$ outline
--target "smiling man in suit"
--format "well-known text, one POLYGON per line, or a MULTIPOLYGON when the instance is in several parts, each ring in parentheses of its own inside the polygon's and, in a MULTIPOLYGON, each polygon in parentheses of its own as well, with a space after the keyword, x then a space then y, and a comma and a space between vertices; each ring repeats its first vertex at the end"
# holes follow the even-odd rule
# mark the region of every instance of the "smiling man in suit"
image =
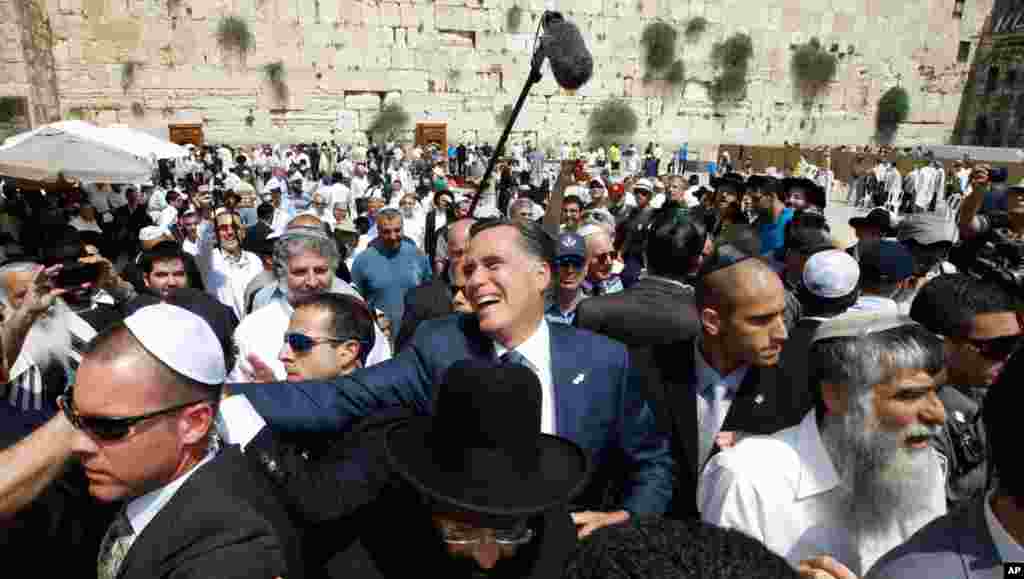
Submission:
POLYGON ((622 344, 561 324, 549 324, 544 320, 545 292, 551 283, 555 243, 538 224, 494 220, 475 223, 471 231, 469 248, 462 267, 466 277, 465 293, 476 313, 455 315, 422 323, 408 346, 392 360, 328 382, 231 385, 232 392, 244 395, 272 428, 287 431, 342 431, 354 421, 385 408, 407 406, 423 414, 432 413, 433 387, 453 363, 468 358, 524 365, 536 373, 542 385, 542 432, 566 437, 586 449, 595 460, 595 480, 581 496, 574 518, 583 537, 599 527, 624 521, 632 515, 664 513, 671 496, 672 463, 667 441, 656 429, 653 414, 632 378, 627 351, 622 344), (622 497, 607 497, 609 487, 622 497))
POLYGON ((696 303, 701 322, 701 333, 696 339, 679 341, 631 351, 662 429, 671 434, 672 452, 677 468, 677 485, 670 516, 684 518, 697 517, 696 492, 699 472, 708 459, 720 449, 730 447, 745 434, 768 434, 797 423, 813 404, 809 392, 791 388, 779 380, 778 359, 787 334, 783 319, 785 305, 784 290, 778 275, 764 262, 730 245, 717 247, 696 284, 696 303))

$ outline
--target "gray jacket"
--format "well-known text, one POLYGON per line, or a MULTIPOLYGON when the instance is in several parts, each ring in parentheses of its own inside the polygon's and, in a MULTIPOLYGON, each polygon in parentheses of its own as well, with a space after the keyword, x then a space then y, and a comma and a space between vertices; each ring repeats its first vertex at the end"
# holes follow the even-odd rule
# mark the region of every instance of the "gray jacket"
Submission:
POLYGON ((923 579, 927 578, 958 579, 974 579, 990 576, 985 574, 995 568, 1002 569, 1002 563, 986 523, 984 513, 984 497, 969 503, 962 508, 934 520, 916 533, 904 543, 890 551, 875 564, 865 579, 923 579))

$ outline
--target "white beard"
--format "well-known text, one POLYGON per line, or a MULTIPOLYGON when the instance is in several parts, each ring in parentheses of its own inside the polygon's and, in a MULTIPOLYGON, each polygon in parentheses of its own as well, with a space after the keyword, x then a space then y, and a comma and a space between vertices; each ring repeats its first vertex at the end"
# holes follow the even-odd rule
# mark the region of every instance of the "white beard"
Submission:
POLYGON ((68 363, 67 354, 71 349, 71 332, 68 318, 72 313, 68 306, 61 300, 57 300, 47 313, 36 320, 28 332, 23 347, 24 351, 30 356, 34 363, 42 369, 57 363, 67 367, 68 363))
POLYGON ((918 520, 921 514, 931 508, 932 498, 940 481, 938 462, 931 447, 919 450, 909 449, 905 446, 906 437, 924 435, 938 436, 939 429, 917 424, 897 433, 875 430, 869 431, 866 425, 872 418, 873 410, 866 410, 859 401, 853 401, 849 412, 843 417, 825 417, 821 434, 823 443, 831 458, 841 479, 841 485, 849 492, 832 517, 861 541, 870 539, 884 533, 899 522, 918 520))
POLYGON ((221 249, 226 252, 231 253, 238 253, 239 243, 237 237, 229 241, 221 241, 221 249))

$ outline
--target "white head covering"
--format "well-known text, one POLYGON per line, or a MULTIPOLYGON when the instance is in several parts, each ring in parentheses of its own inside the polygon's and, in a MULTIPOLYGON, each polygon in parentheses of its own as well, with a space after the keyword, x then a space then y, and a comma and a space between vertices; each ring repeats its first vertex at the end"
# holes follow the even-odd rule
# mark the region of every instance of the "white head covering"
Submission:
POLYGON ((157 226, 148 226, 141 229, 139 233, 139 241, 152 241, 169 234, 167 230, 157 226))
POLYGON ((162 303, 140 308, 123 321, 129 330, 150 353, 176 372, 203 384, 216 385, 224 383, 227 374, 222 345, 209 324, 194 313, 174 305, 162 303))

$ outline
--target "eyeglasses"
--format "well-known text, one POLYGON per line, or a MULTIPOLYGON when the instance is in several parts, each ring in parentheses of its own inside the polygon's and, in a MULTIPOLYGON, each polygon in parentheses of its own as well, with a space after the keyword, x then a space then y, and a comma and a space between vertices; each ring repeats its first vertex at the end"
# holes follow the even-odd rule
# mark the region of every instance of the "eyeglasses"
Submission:
POLYGON ((534 536, 533 530, 527 527, 525 522, 516 526, 504 529, 468 528, 455 528, 442 525, 439 528, 444 542, 453 545, 475 545, 487 542, 491 540, 495 543, 502 546, 519 546, 530 542, 534 536))
POLYGON ((971 339, 965 339, 964 342, 986 359, 994 361, 1000 361, 1008 359, 1019 347, 1024 341, 1024 335, 1010 335, 985 340, 971 339))
POLYGON ((614 261, 615 255, 615 251, 609 251, 604 253, 594 255, 593 257, 596 261, 601 262, 609 261, 614 261))
POLYGON ((82 416, 73 408, 73 390, 70 386, 58 399, 58 404, 68 421, 76 428, 104 441, 112 441, 124 439, 131 433, 136 425, 145 420, 179 411, 193 405, 211 401, 206 398, 198 399, 182 404, 137 416, 125 417, 82 416))
POLYGON ((284 341, 294 352, 307 352, 317 345, 325 343, 342 343, 356 338, 342 338, 328 337, 314 338, 301 333, 293 332, 285 333, 284 341))

